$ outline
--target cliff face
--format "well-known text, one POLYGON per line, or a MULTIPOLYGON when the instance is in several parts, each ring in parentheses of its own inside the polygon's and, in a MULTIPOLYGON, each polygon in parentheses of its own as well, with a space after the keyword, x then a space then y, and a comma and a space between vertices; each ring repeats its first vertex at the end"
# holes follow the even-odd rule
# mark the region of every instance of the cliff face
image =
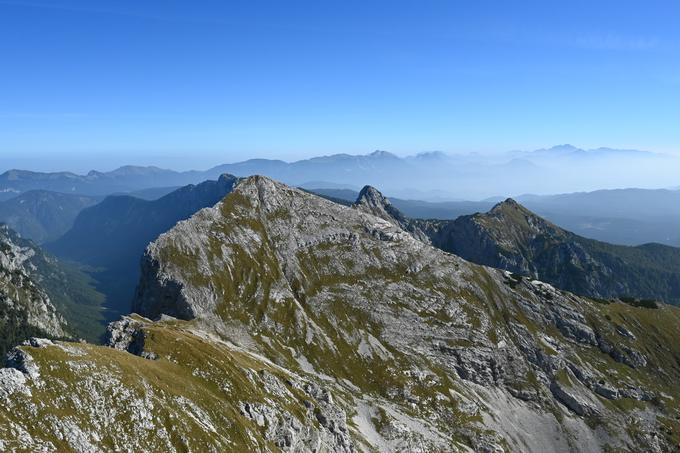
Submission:
POLYGON ((41 287, 37 269, 33 261, 39 252, 29 243, 21 239, 12 231, 4 225, 0 225, 0 354, 4 355, 7 349, 29 337, 37 335, 60 337, 66 336, 66 323, 62 316, 58 313, 45 290, 41 287))
POLYGON ((598 303, 505 271, 475 265, 419 241, 396 224, 376 216, 364 207, 344 207, 262 177, 244 179, 223 201, 176 225, 147 247, 134 308, 155 322, 135 315, 109 326, 109 347, 33 341, 11 352, 8 369, 0 371, 0 447, 30 449, 216 451, 606 451, 670 451, 679 440, 680 310, 664 305, 655 310, 618 303, 598 303))

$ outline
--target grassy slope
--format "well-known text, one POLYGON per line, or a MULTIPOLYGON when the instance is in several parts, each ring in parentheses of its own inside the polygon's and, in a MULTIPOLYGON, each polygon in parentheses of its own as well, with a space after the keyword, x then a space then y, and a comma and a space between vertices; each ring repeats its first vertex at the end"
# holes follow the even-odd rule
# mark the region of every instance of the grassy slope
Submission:
MULTIPOLYGON (((153 451, 171 448, 177 451, 206 451, 213 447, 223 451, 251 451, 276 448, 264 436, 265 429, 240 413, 238 402, 274 405, 291 416, 303 421, 307 415, 310 396, 292 385, 293 377, 283 370, 248 354, 197 336, 184 329, 188 323, 176 323, 177 327, 168 324, 146 326, 145 350, 158 354, 159 360, 148 360, 119 350, 86 344, 65 343, 45 348, 23 347, 35 361, 50 385, 31 384, 31 395, 14 395, 11 405, 0 407, 0 439, 12 439, 11 432, 21 425, 34 438, 50 443, 58 449, 68 450, 72 448, 66 439, 58 439, 49 427, 55 419, 99 448, 119 451, 126 449, 153 451), (280 395, 265 391, 262 379, 270 376, 286 390, 280 395)), ((3 445, 9 449, 15 446, 11 440, 3 445)))

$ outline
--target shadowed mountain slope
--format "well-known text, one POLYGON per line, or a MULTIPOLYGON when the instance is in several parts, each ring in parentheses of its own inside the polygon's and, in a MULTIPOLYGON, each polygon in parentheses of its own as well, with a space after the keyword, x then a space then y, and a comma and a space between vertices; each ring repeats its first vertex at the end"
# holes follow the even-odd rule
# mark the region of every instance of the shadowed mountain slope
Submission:
POLYGON ((237 179, 229 175, 223 175, 216 181, 207 181, 198 185, 186 186, 156 200, 149 201, 129 196, 110 196, 100 203, 83 211, 76 219, 73 228, 57 241, 46 246, 58 256, 90 267, 92 276, 98 283, 98 287, 107 297, 108 318, 112 319, 129 312, 130 304, 139 273, 139 259, 148 243, 154 240, 162 233, 170 229, 179 221, 187 218, 202 208, 214 205, 231 191, 237 179))
POLYGON ((602 298, 629 297, 660 300, 674 304, 680 304, 680 249, 658 244, 648 244, 634 247, 613 245, 581 237, 560 228, 536 215, 511 199, 499 204, 487 213, 460 217, 431 236, 434 245, 472 261, 512 271, 551 283, 560 288, 579 294, 602 298))
POLYGON ((102 320, 100 305, 104 297, 94 289, 89 278, 77 268, 62 262, 44 252, 32 242, 24 239, 4 225, 0 225, 0 354, 4 356, 7 349, 33 336, 84 338, 95 341, 105 330, 96 328, 102 320))
POLYGON ((9 200, 0 203, 0 222, 5 223, 22 236, 38 243, 53 241, 68 231, 73 225, 75 219, 82 210, 98 202, 98 198, 38 190, 23 193, 9 200))

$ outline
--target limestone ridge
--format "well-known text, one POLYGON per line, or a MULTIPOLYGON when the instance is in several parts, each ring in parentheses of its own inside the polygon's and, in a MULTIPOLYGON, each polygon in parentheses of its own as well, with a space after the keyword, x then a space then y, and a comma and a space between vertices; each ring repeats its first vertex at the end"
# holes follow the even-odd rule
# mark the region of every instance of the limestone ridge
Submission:
POLYGON ((106 346, 31 339, 13 350, 0 374, 0 451, 330 451, 477 451, 484 452, 671 451, 679 443, 680 380, 680 310, 663 304, 656 309, 593 301, 509 272, 476 265, 417 240, 399 226, 359 207, 345 207, 260 176, 239 181, 231 194, 174 226, 147 247, 134 308, 147 317, 132 314, 109 326, 106 346))
MULTIPOLYGON (((167 315, 187 319, 192 331, 220 339, 310 379, 323 379, 334 401, 352 418, 353 426, 345 425, 352 445, 369 445, 380 450, 401 450, 417 443, 424 451, 473 449, 479 451, 597 451, 608 448, 636 451, 668 451, 677 440, 678 390, 680 348, 675 341, 680 333, 680 310, 662 304, 656 311, 620 303, 596 303, 515 274, 472 264, 415 239, 398 224, 373 214, 391 214, 377 191, 366 188, 354 208, 345 207, 260 176, 243 179, 230 195, 212 208, 207 207, 161 236, 148 247, 133 309, 154 320, 167 315)), ((496 213, 518 210, 508 203, 497 207, 496 213)), ((534 220, 525 219, 530 229, 534 220)), ((519 227, 513 233, 526 234, 519 227)))
MULTIPOLYGON (((680 249, 659 244, 649 244, 633 247, 615 245, 585 238, 565 230, 535 214, 514 200, 510 198, 495 205, 488 212, 461 216, 454 220, 425 220, 408 218, 391 205, 389 210, 372 208, 371 212, 409 231, 417 239, 476 263, 509 271, 550 283, 561 289, 585 296, 606 299, 622 299, 631 303, 653 305, 654 299, 680 306, 680 249)), ((380 206, 379 201, 365 206, 380 206)), ((381 198, 373 196, 374 201, 381 198)))
POLYGON ((634 247, 618 246, 584 238, 563 229, 540 217, 513 200, 509 199, 496 205, 487 213, 462 216, 452 221, 411 221, 424 230, 435 246, 474 262, 507 270, 551 283, 559 288, 583 295, 598 298, 655 299, 674 304, 680 304, 680 249, 656 244, 650 244, 634 247))

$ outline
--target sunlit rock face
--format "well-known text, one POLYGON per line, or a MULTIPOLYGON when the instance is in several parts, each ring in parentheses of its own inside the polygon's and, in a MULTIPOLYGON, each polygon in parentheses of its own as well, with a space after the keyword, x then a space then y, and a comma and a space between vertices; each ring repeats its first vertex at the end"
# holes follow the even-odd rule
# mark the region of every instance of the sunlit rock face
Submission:
POLYGON ((43 335, 57 337, 62 337, 66 335, 67 329, 66 322, 55 308, 48 294, 41 286, 41 277, 36 266, 36 262, 44 259, 39 250, 31 243, 22 239, 6 226, 0 225, 0 353, 4 354, 6 349, 34 335, 43 335))

